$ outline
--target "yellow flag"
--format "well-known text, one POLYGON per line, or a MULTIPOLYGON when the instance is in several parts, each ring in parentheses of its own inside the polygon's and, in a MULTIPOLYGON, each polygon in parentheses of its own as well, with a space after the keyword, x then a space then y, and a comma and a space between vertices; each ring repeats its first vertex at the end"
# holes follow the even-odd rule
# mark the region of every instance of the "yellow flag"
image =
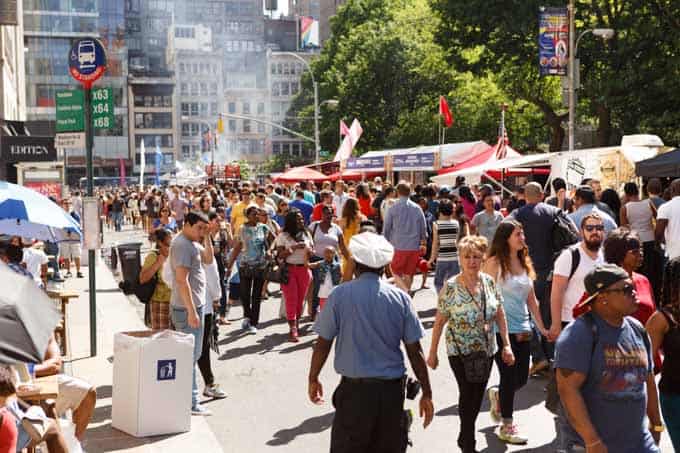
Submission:
POLYGON ((217 131, 220 135, 221 134, 224 132, 224 127, 222 118, 218 118, 217 123, 217 131))

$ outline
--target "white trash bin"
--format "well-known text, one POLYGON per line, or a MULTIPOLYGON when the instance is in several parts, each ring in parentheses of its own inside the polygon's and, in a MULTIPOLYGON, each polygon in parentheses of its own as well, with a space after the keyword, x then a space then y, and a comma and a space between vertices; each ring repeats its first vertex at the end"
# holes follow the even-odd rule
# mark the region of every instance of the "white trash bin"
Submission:
POLYGON ((135 437, 142 437, 177 433, 189 431, 191 426, 191 403, 194 336, 169 330, 161 331, 141 331, 116 333, 114 339, 114 359, 112 401, 112 426, 135 437))

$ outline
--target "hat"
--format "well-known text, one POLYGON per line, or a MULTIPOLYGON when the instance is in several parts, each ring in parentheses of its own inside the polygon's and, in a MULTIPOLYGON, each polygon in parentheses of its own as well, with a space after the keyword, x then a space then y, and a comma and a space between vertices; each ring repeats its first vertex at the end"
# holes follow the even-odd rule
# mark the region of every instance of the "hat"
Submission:
POLYGON ((593 301, 599 293, 621 280, 630 278, 629 274, 622 268, 614 264, 607 263, 598 265, 585 276, 584 280, 584 284, 587 296, 578 303, 577 308, 583 307, 593 301))
POLYGON ((445 185, 441 187, 439 191, 439 196, 441 197, 448 196, 451 192, 451 190, 449 186, 445 185))
POLYGON ((349 250, 354 260, 358 263, 374 269, 381 269, 392 261, 394 253, 394 248, 383 236, 370 232, 364 232, 353 236, 349 244, 349 250))

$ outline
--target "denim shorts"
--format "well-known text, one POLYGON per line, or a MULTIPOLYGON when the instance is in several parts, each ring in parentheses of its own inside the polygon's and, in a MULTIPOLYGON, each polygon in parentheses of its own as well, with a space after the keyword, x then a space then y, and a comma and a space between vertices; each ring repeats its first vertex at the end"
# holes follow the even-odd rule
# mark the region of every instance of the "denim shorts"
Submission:
POLYGON ((456 261, 437 261, 434 280, 434 284, 438 294, 447 280, 452 277, 456 275, 460 272, 459 263, 456 259, 456 261))

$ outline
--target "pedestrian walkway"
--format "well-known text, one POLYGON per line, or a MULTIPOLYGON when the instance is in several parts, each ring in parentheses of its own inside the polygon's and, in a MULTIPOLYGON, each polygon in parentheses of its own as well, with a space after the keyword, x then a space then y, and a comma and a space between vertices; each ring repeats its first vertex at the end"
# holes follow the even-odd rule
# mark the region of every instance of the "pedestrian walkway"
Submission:
POLYGON ((90 334, 89 313, 88 268, 84 266, 83 271, 85 278, 71 278, 64 283, 63 288, 80 292, 81 296, 68 305, 69 329, 69 356, 66 360, 65 372, 84 379, 96 386, 98 396, 97 405, 83 444, 83 449, 89 453, 116 451, 146 453, 155 452, 185 452, 192 451, 219 452, 223 451, 206 421, 204 417, 192 417, 192 428, 190 432, 175 435, 145 438, 135 438, 111 427, 112 382, 113 368, 113 341, 115 332, 141 330, 146 329, 140 317, 138 308, 118 289, 118 285, 111 272, 100 258, 96 267, 97 307, 97 357, 89 357, 90 334))

